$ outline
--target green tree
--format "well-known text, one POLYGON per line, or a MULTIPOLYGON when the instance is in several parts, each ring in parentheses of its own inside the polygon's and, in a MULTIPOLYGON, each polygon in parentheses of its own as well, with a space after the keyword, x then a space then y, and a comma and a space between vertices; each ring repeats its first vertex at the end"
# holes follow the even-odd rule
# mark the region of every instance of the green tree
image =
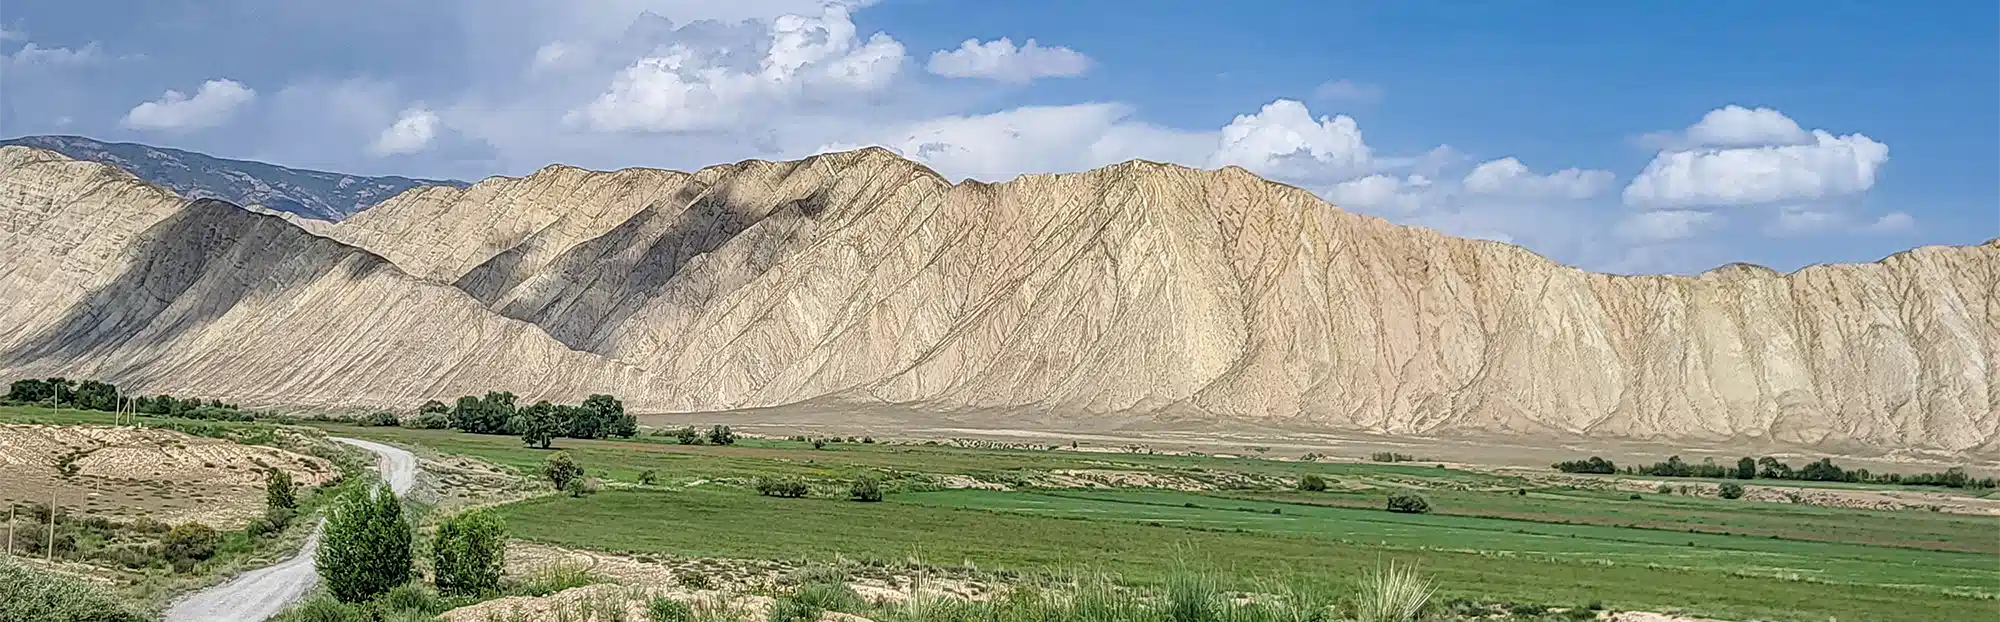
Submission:
POLYGON ((75 408, 110 412, 117 410, 118 406, 119 393, 114 385, 93 380, 86 380, 76 385, 74 398, 66 398, 66 402, 72 403, 75 408))
POLYGON ((525 444, 542 448, 549 448, 554 438, 562 432, 562 426, 556 413, 557 408, 548 401, 540 401, 524 409, 515 417, 512 427, 521 437, 525 444))
POLYGON ((477 595, 498 589, 503 568, 506 533, 504 525, 498 517, 487 511, 475 511, 444 519, 438 524, 436 536, 432 546, 434 575, 434 582, 439 591, 449 595, 477 595))
POLYGON ((1422 497, 1414 493, 1395 493, 1388 496, 1387 509, 1392 512, 1407 513, 1428 513, 1430 508, 1426 500, 1422 497))
POLYGON ((572 482, 581 478, 584 472, 582 467, 575 462, 568 452, 558 452, 545 459, 542 469, 543 475, 559 490, 570 490, 572 482))
POLYGON ((266 470, 265 482, 266 490, 267 509, 280 508, 288 510, 295 509, 297 505, 296 492, 294 483, 288 472, 274 467, 266 470))
POLYGON ((870 502, 878 502, 883 500, 884 495, 880 480, 871 475, 864 475, 855 479, 850 487, 850 498, 855 501, 870 502))
POLYGON ((418 415, 428 415, 433 414, 446 416, 448 417, 452 409, 447 405, 438 400, 433 399, 427 401, 418 408, 418 415))
POLYGON ((733 445, 736 439, 736 436, 728 425, 718 425, 711 428, 708 434, 708 439, 710 444, 719 445, 733 445))
POLYGON ((1300 478, 1297 484, 1297 488, 1302 491, 1311 492, 1319 492, 1327 490, 1329 486, 1326 480, 1322 477, 1316 474, 1306 474, 1300 478))
POLYGON ((1745 493, 1745 489, 1740 485, 1732 482, 1721 484, 1719 492, 1719 496, 1724 499, 1740 499, 1745 493))
POLYGON ((403 515, 402 505, 387 488, 378 487, 372 490, 358 490, 347 495, 337 503, 327 519, 321 545, 315 559, 321 578, 332 594, 341 601, 354 603, 365 602, 409 580, 412 568, 412 528, 403 515))
POLYGON ((39 402, 53 398, 53 389, 43 380, 35 379, 14 380, 10 385, 6 400, 22 402, 39 402))
POLYGON ((616 436, 629 439, 637 433, 636 418, 626 413, 623 403, 611 395, 596 394, 588 397, 582 404, 581 409, 589 412, 596 423, 598 438, 609 436, 616 436))
POLYGON ((213 556, 220 542, 220 535, 213 529, 202 523, 190 522, 173 527, 161 540, 162 553, 177 571, 185 572, 192 569, 194 565, 213 556))
POLYGON ((1733 475, 1737 479, 1747 480, 1756 478, 1757 472, 1757 464, 1755 460, 1749 457, 1743 457, 1738 460, 1736 468, 1733 475))
POLYGON ((562 423, 564 435, 571 438, 584 439, 596 439, 604 437, 603 424, 596 412, 579 406, 569 405, 557 406, 558 417, 562 423))

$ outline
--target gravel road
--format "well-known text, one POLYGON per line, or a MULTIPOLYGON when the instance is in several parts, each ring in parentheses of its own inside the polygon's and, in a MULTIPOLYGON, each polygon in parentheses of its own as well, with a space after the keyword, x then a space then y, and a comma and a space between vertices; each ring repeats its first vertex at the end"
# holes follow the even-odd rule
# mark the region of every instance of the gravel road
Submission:
MULTIPOLYGON (((316 528, 296 555, 274 565, 246 572, 227 582, 187 596, 170 607, 164 615, 164 622, 261 622, 300 600, 315 584, 317 579, 314 558, 320 538, 320 527, 316 528)), ((378 455, 378 469, 393 492, 399 496, 407 493, 415 483, 417 460, 410 452, 389 445, 347 438, 333 438, 332 440, 365 449, 378 455)))

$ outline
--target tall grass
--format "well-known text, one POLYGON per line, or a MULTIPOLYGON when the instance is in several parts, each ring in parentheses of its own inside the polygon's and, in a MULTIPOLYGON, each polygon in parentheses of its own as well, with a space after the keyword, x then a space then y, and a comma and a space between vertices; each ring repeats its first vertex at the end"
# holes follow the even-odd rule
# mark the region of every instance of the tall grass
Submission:
POLYGON ((0 558, 0 620, 31 620, 49 622, 141 622, 147 618, 128 608, 100 590, 78 579, 27 566, 7 558, 0 558))
POLYGON ((1430 579, 1411 567, 1399 567, 1392 560, 1384 567, 1379 567, 1362 575, 1355 605, 1356 622, 1408 622, 1415 620, 1433 593, 1435 588, 1430 579))

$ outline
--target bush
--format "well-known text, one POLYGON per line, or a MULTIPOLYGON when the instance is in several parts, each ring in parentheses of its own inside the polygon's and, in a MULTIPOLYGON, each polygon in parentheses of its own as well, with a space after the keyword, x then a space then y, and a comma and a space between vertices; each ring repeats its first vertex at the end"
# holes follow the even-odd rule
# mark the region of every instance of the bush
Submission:
POLYGON ((601 491, 603 486, 602 481, 594 477, 582 477, 572 480, 564 490, 574 497, 579 497, 596 494, 601 491))
POLYGON ((755 487, 760 494, 767 496, 790 498, 801 498, 809 495, 809 486, 800 478, 784 478, 760 477, 757 481, 755 487))
POLYGON ((1298 490, 1309 492, 1322 492, 1327 490, 1329 486, 1327 481, 1322 477, 1316 474, 1308 474, 1301 477, 1297 484, 1298 490))
POLYGON ((733 445, 736 440, 736 436, 729 426, 722 425, 718 425, 711 428, 708 434, 708 442, 715 445, 733 445))
POLYGON ((441 592, 448 595, 476 595, 498 589, 504 565, 506 534, 504 524, 495 514, 482 511, 475 511, 444 519, 439 523, 432 546, 434 583, 441 592))
POLYGON ((827 443, 827 440, 822 438, 817 438, 810 441, 815 450, 823 450, 827 443))
POLYGON ((1435 589, 1430 579, 1409 568, 1400 568, 1392 563, 1385 568, 1379 568, 1372 572, 1365 573, 1360 582, 1360 590, 1354 603, 1356 619, 1362 622, 1407 622, 1417 620, 1435 589))
POLYGON ((545 459, 542 469, 542 473, 546 479, 559 490, 570 490, 573 482, 581 478, 584 472, 581 466, 576 463, 568 452, 558 452, 545 459))
POLYGON ((1739 499, 1744 496, 1745 490, 1741 485, 1733 483, 1726 483, 1721 485, 1719 492, 1719 496, 1724 499, 1739 499))
POLYGON ((638 475, 638 482, 643 485, 651 486, 657 484, 657 472, 653 469, 645 469, 638 475))
POLYGON ((691 607, 685 603, 669 598, 656 596, 649 599, 647 605, 647 614, 649 622, 688 622, 694 619, 694 613, 691 607))
POLYGON ((1430 508, 1426 500, 1422 497, 1413 493, 1398 493, 1389 495, 1387 503, 1387 509, 1392 512, 1407 513, 1428 513, 1430 508))
POLYGON ((429 615, 434 615, 449 609, 435 593, 418 582, 411 582, 392 588, 374 603, 387 612, 411 612, 429 615))
POLYGON ((0 556, 0 620, 28 620, 52 622, 143 622, 147 618, 128 608, 95 586, 76 579, 20 564, 0 556))
POLYGON ((877 478, 870 476, 863 476, 854 480, 850 488, 850 498, 855 501, 868 502, 877 502, 882 501, 884 496, 880 482, 877 478))
POLYGON ((422 412, 412 417, 404 419, 402 425, 407 428, 414 429, 446 429, 450 427, 449 416, 441 412, 422 412))
POLYGON ((377 411, 363 418, 360 422, 361 426, 388 427, 398 426, 400 422, 398 418, 394 413, 386 411, 377 411))
POLYGON ((297 507, 296 489, 293 481, 288 472, 281 469, 273 468, 267 469, 265 478, 267 509, 280 509, 291 510, 297 507))
POLYGON ((162 539, 162 553, 177 571, 185 572, 193 568, 196 564, 213 556, 220 543, 220 535, 213 529, 202 523, 190 522, 173 527, 162 539))
POLYGON ((326 521, 322 542, 315 559, 321 579, 336 599, 351 603, 364 602, 410 580, 412 565, 412 528, 404 518, 401 503, 385 488, 353 491, 338 501, 326 521))
POLYGON ((269 622, 372 622, 373 616, 362 606, 344 603, 328 594, 318 594, 273 618, 269 622))
POLYGON ((677 429, 674 434, 677 438, 678 443, 682 445, 699 445, 703 443, 703 437, 698 430, 691 426, 688 426, 677 429))
POLYGON ((1660 494, 1673 494, 1673 486, 1664 483, 1656 486, 1656 492, 1660 494))

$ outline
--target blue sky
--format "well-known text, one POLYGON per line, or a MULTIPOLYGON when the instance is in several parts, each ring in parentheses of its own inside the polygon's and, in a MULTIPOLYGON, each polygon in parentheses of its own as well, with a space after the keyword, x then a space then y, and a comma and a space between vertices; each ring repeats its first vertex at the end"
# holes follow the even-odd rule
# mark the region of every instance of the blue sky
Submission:
POLYGON ((869 144, 885 145, 953 176, 998 180, 1026 172, 1073 171, 1138 157, 1209 168, 1232 164, 1315 191, 1343 208, 1463 235, 1510 241, 1583 268, 1624 272, 1693 272, 1740 260, 1788 270, 1813 262, 1868 261, 1915 245, 1979 243, 2000 235, 2000 10, 1993 2, 1188 2, 996 2, 896 0, 828 6, 817 0, 604 0, 580 4, 521 0, 358 1, 348 2, 13 0, 0 9, 0 135, 74 133, 345 172, 460 177, 525 174, 554 161, 596 168, 647 166, 684 169, 747 158, 789 158, 869 144))

